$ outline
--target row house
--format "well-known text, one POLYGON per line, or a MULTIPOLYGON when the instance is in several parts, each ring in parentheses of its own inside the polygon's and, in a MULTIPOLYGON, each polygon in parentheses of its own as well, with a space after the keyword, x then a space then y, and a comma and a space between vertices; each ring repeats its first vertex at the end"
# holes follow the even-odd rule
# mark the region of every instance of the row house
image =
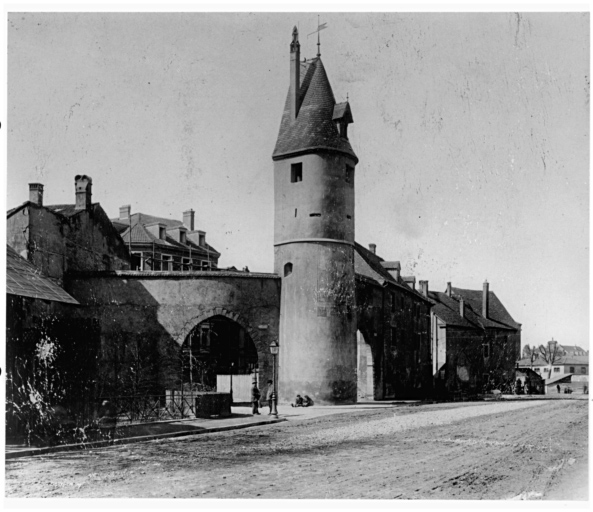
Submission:
POLYGON ((112 219, 113 225, 129 248, 131 256, 131 269, 142 271, 197 271, 217 269, 220 253, 206 242, 206 232, 195 228, 195 212, 191 209, 184 212, 182 221, 155 216, 143 213, 131 213, 130 205, 120 206, 120 216, 116 219, 112 219))

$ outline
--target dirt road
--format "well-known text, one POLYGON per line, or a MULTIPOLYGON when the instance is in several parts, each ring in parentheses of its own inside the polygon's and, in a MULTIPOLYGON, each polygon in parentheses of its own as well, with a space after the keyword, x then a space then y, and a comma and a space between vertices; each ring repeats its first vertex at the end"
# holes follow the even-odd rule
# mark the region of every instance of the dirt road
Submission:
POLYGON ((587 499, 588 423, 586 401, 525 401, 514 402, 443 404, 364 411, 229 432, 100 449, 78 453, 65 453, 6 461, 6 497, 33 497, 228 498, 310 498, 462 499, 587 499))

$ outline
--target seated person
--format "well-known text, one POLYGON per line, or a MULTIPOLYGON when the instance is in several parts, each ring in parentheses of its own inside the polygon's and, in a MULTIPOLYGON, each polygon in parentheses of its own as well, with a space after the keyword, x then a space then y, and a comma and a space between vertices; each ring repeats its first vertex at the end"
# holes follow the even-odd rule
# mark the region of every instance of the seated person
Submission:
POLYGON ((303 405, 303 398, 299 395, 297 394, 295 401, 295 403, 291 403, 291 406, 294 407, 302 407, 303 405))
POLYGON ((313 400, 307 395, 305 395, 304 399, 303 397, 303 402, 302 406, 305 407, 313 406, 314 404, 313 400))

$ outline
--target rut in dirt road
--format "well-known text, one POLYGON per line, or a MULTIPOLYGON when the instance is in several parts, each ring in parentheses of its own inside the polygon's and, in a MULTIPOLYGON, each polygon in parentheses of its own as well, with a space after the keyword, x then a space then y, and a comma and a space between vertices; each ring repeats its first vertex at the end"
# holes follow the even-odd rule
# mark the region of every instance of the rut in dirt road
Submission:
POLYGON ((306 421, 205 436, 117 447, 76 454, 58 454, 38 459, 19 460, 7 465, 6 496, 137 497, 294 498, 393 498, 410 499, 485 498, 492 499, 511 498, 531 491, 545 496, 558 476, 585 461, 587 456, 587 402, 526 401, 506 403, 454 404, 386 409, 369 413, 346 414, 306 421), (550 423, 563 435, 550 437, 550 423))

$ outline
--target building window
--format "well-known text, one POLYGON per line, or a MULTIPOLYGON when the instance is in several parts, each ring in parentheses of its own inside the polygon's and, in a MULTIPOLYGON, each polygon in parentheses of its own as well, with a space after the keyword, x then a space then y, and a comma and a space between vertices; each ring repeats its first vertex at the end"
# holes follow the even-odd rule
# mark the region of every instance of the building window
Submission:
POLYGON ((297 216, 297 210, 295 207, 295 214, 294 215, 296 219, 297 216))
POLYGON ((172 256, 170 255, 162 255, 162 270, 165 271, 172 271, 173 267, 172 256))
POLYGON ((186 236, 186 232, 182 231, 180 231, 180 243, 185 244, 186 244, 187 241, 186 236))
POLYGON ((539 373, 540 372, 540 368, 535 368, 535 372, 539 373))
POLYGON ((345 179, 346 183, 353 183, 354 169, 352 166, 346 165, 345 175, 345 179))
POLYGON ((556 372, 560 372, 560 368, 558 367, 554 367, 553 371, 556 373, 556 372))
POLYGON ((284 277, 286 277, 290 275, 292 273, 293 269, 293 264, 290 262, 289 262, 284 265, 284 277))
POLYGON ((199 237, 199 246, 204 247, 206 246, 205 239, 205 234, 200 234, 199 237))
POLYGON ((585 367, 581 367, 581 374, 586 374, 587 372, 587 368, 585 367))
POLYGON ((161 263, 160 259, 161 255, 159 254, 155 254, 155 255, 152 259, 152 270, 155 271, 160 271, 161 269, 161 263))
POLYGON ((205 260, 201 262, 201 269, 204 270, 208 270, 209 268, 209 262, 205 260))
POLYGON ((143 266, 142 253, 140 252, 132 252, 131 257, 131 270, 136 270, 141 271, 143 270, 143 266))
POLYGON ((483 350, 483 356, 485 359, 490 357, 490 347, 488 343, 484 343, 482 346, 483 350))
POLYGON ((164 227, 159 227, 159 239, 165 240, 166 238, 166 228, 164 227))
POLYGON ((319 217, 322 215, 319 213, 312 213, 311 212, 310 217, 319 217))
POLYGON ((575 373, 575 367, 570 367, 569 372, 571 373, 575 373))
POLYGON ((390 294, 391 306, 391 312, 394 313, 396 309, 396 302, 395 295, 392 291, 390 294))
POLYGON ((351 215, 346 215, 347 219, 351 219, 352 218, 351 215))
POLYGON ((182 271, 188 271, 192 270, 191 264, 192 266, 192 260, 189 258, 183 257, 182 260, 182 271))
POLYGON ((292 183, 301 182, 302 180, 302 163, 294 163, 296 164, 291 164, 291 181, 292 183))

